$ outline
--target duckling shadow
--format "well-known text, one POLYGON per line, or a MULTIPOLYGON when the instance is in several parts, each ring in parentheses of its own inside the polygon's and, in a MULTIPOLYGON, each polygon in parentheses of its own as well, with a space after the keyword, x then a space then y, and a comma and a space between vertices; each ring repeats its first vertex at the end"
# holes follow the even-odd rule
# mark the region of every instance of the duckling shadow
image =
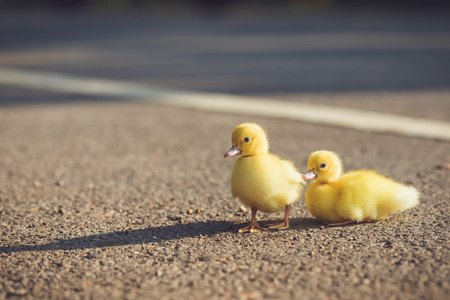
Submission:
MULTIPOLYGON (((207 222, 185 223, 178 223, 171 225, 132 230, 126 230, 67 239, 58 239, 52 242, 46 244, 32 245, 24 245, 0 247, 0 253, 6 253, 30 251, 47 251, 70 250, 81 250, 97 248, 143 244, 152 244, 185 238, 204 236, 211 236, 225 232, 230 232, 238 234, 238 229, 245 226, 248 222, 224 221, 205 221, 207 222)), ((314 219, 296 218, 292 218, 291 223, 290 230, 307 230, 311 228, 319 228, 324 225, 314 219)), ((267 220, 260 223, 264 225, 274 222, 267 220)))
POLYGON ((86 249, 142 244, 151 244, 183 238, 187 238, 201 236, 211 236, 220 233, 230 231, 235 231, 236 222, 226 221, 205 221, 207 222, 185 223, 178 223, 171 225, 132 230, 125 230, 108 233, 92 235, 67 239, 59 239, 46 244, 34 245, 25 245, 0 247, 0 253, 6 253, 28 251, 46 251, 69 250, 82 250, 86 249))

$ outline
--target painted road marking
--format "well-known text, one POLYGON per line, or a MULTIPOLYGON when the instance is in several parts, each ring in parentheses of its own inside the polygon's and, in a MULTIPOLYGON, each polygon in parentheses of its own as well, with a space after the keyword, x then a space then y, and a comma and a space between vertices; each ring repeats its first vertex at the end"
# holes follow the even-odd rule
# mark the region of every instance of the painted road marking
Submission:
POLYGON ((144 85, 135 84, 122 81, 80 77, 48 72, 26 71, 16 69, 0 68, 0 84, 64 93, 117 98, 124 98, 151 102, 171 106, 214 112, 240 114, 286 119, 367 131, 371 132, 392 133, 408 136, 450 141, 450 123, 441 121, 415 118, 404 116, 346 108, 332 106, 264 99, 252 97, 215 93, 197 92, 175 89, 166 89, 144 85))

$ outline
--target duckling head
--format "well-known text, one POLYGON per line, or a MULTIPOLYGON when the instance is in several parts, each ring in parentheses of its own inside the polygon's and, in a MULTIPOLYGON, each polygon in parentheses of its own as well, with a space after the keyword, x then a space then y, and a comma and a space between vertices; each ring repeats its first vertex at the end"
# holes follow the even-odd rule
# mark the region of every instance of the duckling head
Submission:
POLYGON ((330 151, 322 150, 311 153, 308 160, 308 172, 303 175, 303 180, 310 180, 314 179, 319 182, 324 183, 336 181, 341 176, 342 170, 342 163, 340 159, 336 153, 330 151))
POLYGON ((254 123, 242 123, 235 128, 232 134, 232 146, 228 152, 224 156, 224 158, 237 155, 248 156, 252 156, 268 152, 269 146, 268 140, 265 132, 263 128, 258 125, 254 123))

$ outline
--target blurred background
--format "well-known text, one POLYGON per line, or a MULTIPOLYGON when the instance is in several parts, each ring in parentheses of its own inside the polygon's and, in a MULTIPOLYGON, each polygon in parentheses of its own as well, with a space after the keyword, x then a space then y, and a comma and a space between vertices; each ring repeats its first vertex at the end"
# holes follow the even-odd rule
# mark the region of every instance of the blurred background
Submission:
MULTIPOLYGON (((438 0, 316 0, 242 0, 144 1, 140 0, 0 0, 0 66, 22 70, 52 72, 89 78, 103 78, 163 87, 256 96, 294 101, 319 102, 397 112, 448 120, 448 115, 440 109, 429 113, 430 107, 422 104, 427 101, 446 101, 450 84, 450 1, 438 0), (435 94, 416 100, 420 103, 412 113, 410 94, 416 95, 422 92, 435 94), (389 97, 382 103, 377 93, 398 93, 394 105, 389 97), (351 100, 347 93, 358 94, 358 100, 351 100), (363 98, 368 100, 361 104, 363 98)), ((0 83, 0 103, 7 104, 66 101, 81 98, 73 95, 59 95, 46 91, 29 90, 0 83)), ((92 96, 82 96, 82 100, 92 100, 92 96)))
POLYGON ((325 8, 349 5, 354 6, 360 5, 383 6, 408 5, 427 6, 443 6, 448 5, 448 1, 442 0, 341 0, 245 0, 149 0, 34 0, 1 0, 0 3, 3 8, 36 9, 54 8, 59 9, 70 9, 74 8, 87 9, 127 10, 134 9, 152 9, 166 7, 171 7, 183 10, 188 9, 200 9, 205 8, 222 9, 226 8, 231 9, 246 7, 251 8, 264 6, 272 8, 277 7, 283 9, 292 9, 325 8))

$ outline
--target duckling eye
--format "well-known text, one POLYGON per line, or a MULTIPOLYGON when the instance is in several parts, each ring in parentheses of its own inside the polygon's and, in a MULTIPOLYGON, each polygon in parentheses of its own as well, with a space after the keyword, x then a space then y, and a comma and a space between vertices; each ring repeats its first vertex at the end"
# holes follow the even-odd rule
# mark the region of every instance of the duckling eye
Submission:
POLYGON ((245 137, 244 140, 245 143, 247 143, 251 140, 250 139, 249 137, 245 137))
POLYGON ((321 168, 325 168, 326 167, 326 163, 322 163, 319 167, 321 168))

